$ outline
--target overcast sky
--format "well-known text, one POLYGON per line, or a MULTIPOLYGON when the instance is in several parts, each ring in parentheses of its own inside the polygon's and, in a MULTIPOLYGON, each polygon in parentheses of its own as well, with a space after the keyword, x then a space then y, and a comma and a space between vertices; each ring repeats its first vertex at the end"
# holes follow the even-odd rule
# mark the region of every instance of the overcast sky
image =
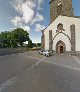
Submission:
MULTIPOLYGON (((0 0, 0 32, 5 31, 9 31, 14 28, 19 27, 25 28, 24 29, 29 31, 31 40, 34 42, 41 42, 41 31, 39 31, 43 29, 49 24, 50 20, 50 13, 49 0, 0 0)), ((80 16, 80 0, 73 0, 73 6, 75 15, 80 16)))

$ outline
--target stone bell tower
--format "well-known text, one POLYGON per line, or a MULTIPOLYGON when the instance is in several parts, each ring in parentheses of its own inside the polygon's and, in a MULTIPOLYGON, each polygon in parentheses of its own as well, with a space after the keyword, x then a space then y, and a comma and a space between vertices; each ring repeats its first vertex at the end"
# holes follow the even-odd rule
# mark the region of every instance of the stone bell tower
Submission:
POLYGON ((68 16, 74 16, 74 12, 72 6, 72 0, 50 0, 50 4, 49 2, 50 6, 50 22, 52 23, 59 15, 68 16))

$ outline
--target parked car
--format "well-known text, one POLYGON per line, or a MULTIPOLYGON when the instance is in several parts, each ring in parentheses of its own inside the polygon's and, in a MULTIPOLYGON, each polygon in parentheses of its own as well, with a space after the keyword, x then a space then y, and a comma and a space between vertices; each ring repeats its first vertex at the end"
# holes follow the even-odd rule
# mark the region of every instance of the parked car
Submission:
POLYGON ((47 51, 46 51, 41 50, 40 52, 39 50, 39 54, 43 55, 47 57, 51 56, 53 54, 51 52, 47 51))
POLYGON ((43 55, 43 52, 45 51, 41 50, 40 49, 39 54, 43 55))
POLYGON ((43 51, 43 55, 49 57, 50 55, 51 54, 47 51, 43 51))

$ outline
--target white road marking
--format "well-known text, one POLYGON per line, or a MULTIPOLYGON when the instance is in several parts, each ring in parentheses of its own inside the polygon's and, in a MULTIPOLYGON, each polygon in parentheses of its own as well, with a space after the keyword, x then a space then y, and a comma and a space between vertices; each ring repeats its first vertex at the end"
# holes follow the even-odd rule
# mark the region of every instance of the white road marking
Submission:
POLYGON ((80 65, 80 60, 75 56, 73 56, 74 60, 80 65))
POLYGON ((42 61, 46 59, 46 57, 43 58, 37 62, 36 61, 35 66, 39 65, 39 63, 44 62, 42 61))
MULTIPOLYGON (((0 92, 1 92, 7 88, 12 85, 16 82, 17 76, 14 77, 10 78, 12 79, 9 79, 1 84, 0 87, 0 92)), ((34 59, 37 59, 39 61, 35 63, 28 69, 34 69, 35 66, 39 65, 39 63, 43 61, 46 57, 45 57, 41 59, 36 58, 31 56, 27 56, 34 59)), ((14 53, 13 55, 15 55, 14 53)), ((7 54, 6 56, 8 56, 7 54)))
POLYGON ((57 66, 62 66, 60 67, 71 69, 75 70, 80 71, 80 68, 73 67, 68 65, 59 64, 55 62, 48 61, 44 61, 44 62, 53 64, 57 66))
POLYGON ((41 59, 31 56, 27 56, 33 59, 41 60, 41 59))
POLYGON ((0 87, 0 92, 2 92, 2 91, 10 86, 15 83, 16 76, 14 77, 13 77, 10 79, 9 79, 1 84, 0 87))
MULTIPOLYGON (((35 65, 32 65, 33 69, 36 65, 38 65, 42 62, 50 63, 58 66, 62 66, 62 67, 71 69, 80 71, 80 68, 78 68, 71 66, 62 64, 58 64, 58 63, 45 60, 47 58, 45 57, 41 59, 35 57, 29 56, 28 57, 35 59, 37 59, 39 61, 33 64, 35 65)), ((78 64, 80 62, 78 59, 78 64)))
MULTIPOLYGON (((45 60, 47 58, 45 57, 41 59, 31 56, 26 56, 34 59, 37 59, 37 63, 36 61, 29 69, 34 69, 35 67, 36 66, 40 64, 42 62, 50 63, 55 65, 60 66, 64 68, 72 69, 75 70, 80 71, 80 69, 78 68, 76 68, 71 66, 55 63, 57 62, 53 62, 45 60)), ((9 79, 1 84, 0 87, 0 92, 1 92, 7 88, 12 85, 16 82, 17 76, 14 77, 10 78, 12 79, 9 79)), ((80 61, 74 57, 76 61, 80 64, 80 61)), ((23 56, 23 53, 18 53, 18 54, 22 54, 23 56)), ((12 55, 16 55, 17 54, 12 54, 12 55)), ((11 55, 6 55, 6 56, 10 56, 11 55)))
POLYGON ((34 66, 37 66, 38 65, 46 59, 46 57, 45 57, 41 59, 36 58, 32 57, 30 57, 38 60, 39 61, 33 63, 35 64, 32 65, 32 69, 36 67, 34 66))

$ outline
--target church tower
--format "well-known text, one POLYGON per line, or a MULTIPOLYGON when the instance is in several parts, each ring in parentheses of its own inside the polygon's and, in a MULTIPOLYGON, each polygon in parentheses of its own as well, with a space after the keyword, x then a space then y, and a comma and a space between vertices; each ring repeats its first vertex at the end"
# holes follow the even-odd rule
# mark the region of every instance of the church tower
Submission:
POLYGON ((72 6, 72 0, 50 0, 50 4, 49 2, 50 6, 50 22, 52 23, 59 15, 66 16, 74 16, 74 12, 72 6))

